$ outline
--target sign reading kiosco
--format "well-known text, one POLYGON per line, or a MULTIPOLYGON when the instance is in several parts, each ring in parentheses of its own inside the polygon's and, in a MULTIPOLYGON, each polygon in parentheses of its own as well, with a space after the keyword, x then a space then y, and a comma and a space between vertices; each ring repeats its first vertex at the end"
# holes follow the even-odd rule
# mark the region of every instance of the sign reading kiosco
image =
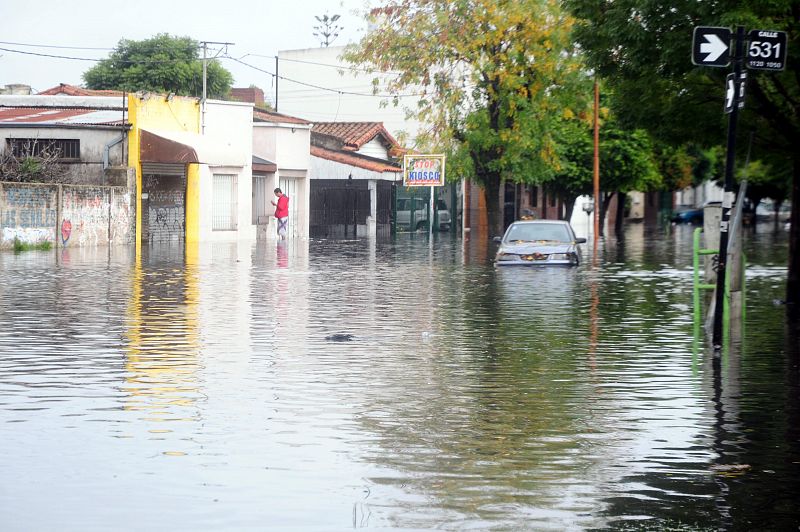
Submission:
POLYGON ((443 186, 445 183, 445 155, 441 154, 437 154, 429 155, 405 155, 403 167, 403 183, 405 187, 418 186, 443 186))

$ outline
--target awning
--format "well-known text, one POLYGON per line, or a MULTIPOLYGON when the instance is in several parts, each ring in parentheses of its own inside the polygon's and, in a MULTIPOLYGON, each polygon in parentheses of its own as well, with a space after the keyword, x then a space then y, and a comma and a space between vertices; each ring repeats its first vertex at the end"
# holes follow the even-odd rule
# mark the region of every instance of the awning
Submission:
POLYGON ((140 140, 140 157, 142 162, 173 163, 181 164, 194 163, 200 163, 219 166, 245 166, 247 159, 241 147, 235 146, 229 139, 207 136, 194 133, 142 129, 140 140))
POLYGON ((277 167, 276 163, 260 157, 253 155, 252 158, 252 168, 253 172, 266 173, 274 173, 277 171, 277 167))

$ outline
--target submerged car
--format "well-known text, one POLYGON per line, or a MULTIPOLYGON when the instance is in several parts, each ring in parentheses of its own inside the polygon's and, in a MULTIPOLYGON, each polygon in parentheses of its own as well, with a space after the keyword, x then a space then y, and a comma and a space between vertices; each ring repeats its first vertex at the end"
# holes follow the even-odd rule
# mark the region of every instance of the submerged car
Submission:
POLYGON ((577 238, 568 222, 555 220, 535 220, 533 221, 518 221, 511 224, 506 231, 502 239, 495 239, 501 242, 494 261, 497 266, 524 265, 565 265, 570 266, 580 264, 580 251, 577 245, 586 242, 586 238, 577 238))

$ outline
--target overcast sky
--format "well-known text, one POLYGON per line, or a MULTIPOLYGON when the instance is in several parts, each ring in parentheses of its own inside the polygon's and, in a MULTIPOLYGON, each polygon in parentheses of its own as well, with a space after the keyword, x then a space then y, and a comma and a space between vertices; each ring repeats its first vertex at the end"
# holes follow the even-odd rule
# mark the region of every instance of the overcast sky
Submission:
MULTIPOLYGON (((277 51, 318 47, 320 42, 313 34, 317 15, 342 15, 337 24, 344 27, 334 44, 338 45, 356 41, 365 31, 366 23, 353 12, 363 10, 367 0, 225 0, 219 1, 197 0, 136 0, 128 2, 114 2, 94 0, 40 0, 32 3, 19 0, 0 0, 0 49, 0 81, 0 86, 15 83, 31 85, 36 92, 64 83, 82 85, 82 73, 96 63, 88 61, 36 56, 31 53, 86 58, 105 58, 122 38, 140 40, 161 33, 191 37, 197 40, 232 42, 227 52, 237 59, 250 53, 270 56, 263 58, 251 55, 243 60, 270 72, 274 72, 274 57, 277 51), (99 49, 45 48, 44 46, 105 48, 99 49), (24 54, 8 50, 30 52, 24 54)), ((223 66, 233 73, 235 86, 244 87, 254 84, 270 93, 273 77, 229 60, 222 60, 223 66)))

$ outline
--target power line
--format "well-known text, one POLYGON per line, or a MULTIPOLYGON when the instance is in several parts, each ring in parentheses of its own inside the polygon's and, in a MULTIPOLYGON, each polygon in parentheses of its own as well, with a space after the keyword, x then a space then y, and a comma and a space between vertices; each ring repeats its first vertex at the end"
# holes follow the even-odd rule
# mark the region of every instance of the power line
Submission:
MULTIPOLYGON (((288 58, 277 56, 279 61, 282 61, 298 63, 334 68, 342 70, 348 70, 366 73, 369 74, 379 74, 397 76, 402 75, 402 72, 390 71, 377 71, 350 66, 345 65, 319 62, 288 58)), ((242 58, 250 56, 265 58, 272 58, 276 56, 270 56, 252 53, 248 53, 240 57, 242 58)))
POLYGON ((320 90, 328 92, 333 92, 350 95, 388 98, 417 97, 423 96, 423 93, 411 94, 383 94, 363 93, 329 88, 288 78, 274 73, 250 64, 233 57, 225 55, 223 58, 231 60, 277 78, 283 80, 320 90))
MULTIPOLYGON (((0 47, 0 50, 19 54, 70 60, 96 62, 111 60, 111 58, 90 58, 49 54, 28 51, 18 50, 8 48, 0 47)), ((202 58, 192 58, 190 59, 149 60, 135 60, 113 59, 113 61, 131 65, 136 64, 146 65, 153 64, 187 63, 188 62, 202 61, 202 58)))
POLYGON ((6 48, 0 48, 0 50, 15 53, 26 55, 30 55, 44 57, 63 59, 75 60, 98 62, 102 59, 73 57, 50 54, 46 54, 27 51, 17 50, 6 48))
POLYGON ((6 45, 17 46, 31 47, 40 48, 63 49, 84 50, 114 50, 114 48, 98 47, 67 46, 57 45, 36 44, 26 43, 10 42, 0 41, 0 44, 6 45))

